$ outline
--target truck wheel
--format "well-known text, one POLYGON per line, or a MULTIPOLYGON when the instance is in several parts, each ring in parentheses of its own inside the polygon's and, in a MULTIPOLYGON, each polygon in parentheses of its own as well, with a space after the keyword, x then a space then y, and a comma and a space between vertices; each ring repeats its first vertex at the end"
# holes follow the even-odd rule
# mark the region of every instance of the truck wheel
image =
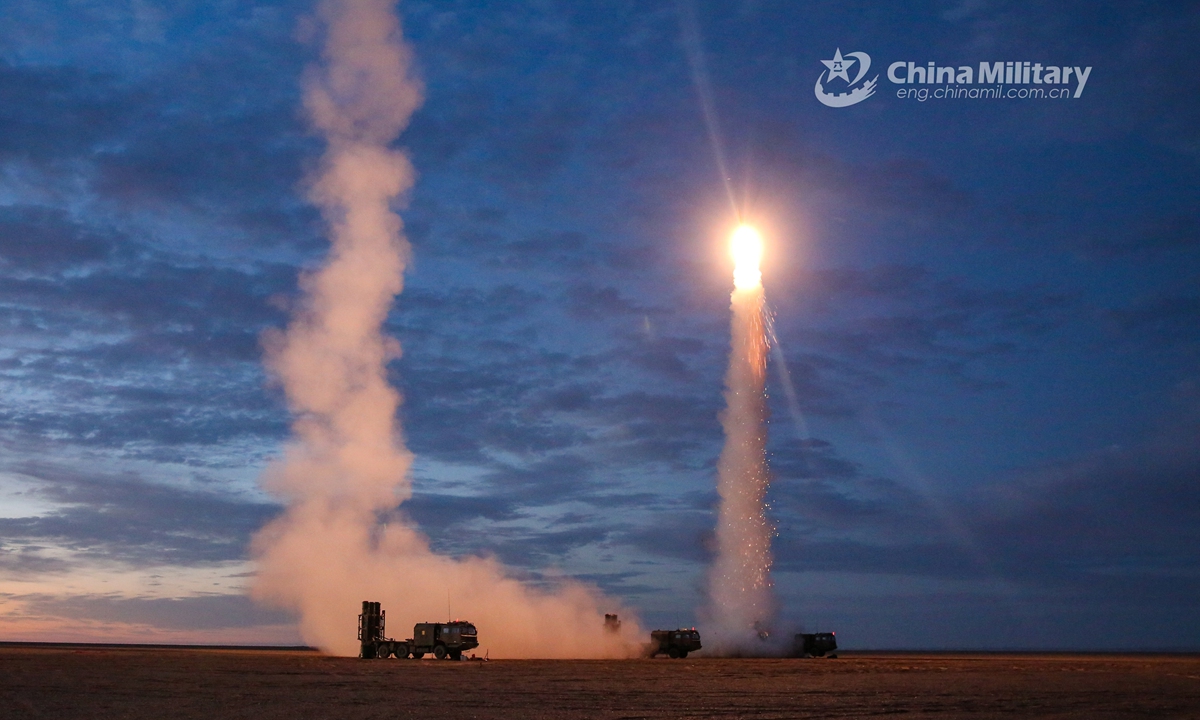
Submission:
POLYGON ((389 645, 380 645, 376 651, 376 657, 379 659, 387 659, 391 655, 391 651, 389 645))
POLYGON ((444 645, 439 645, 434 648, 434 653, 435 657, 439 660, 445 659, 447 655, 447 651, 444 645))
POLYGON ((680 656, 680 651, 676 648, 673 647, 668 649, 668 657, 672 659, 678 659, 680 656))
POLYGON ((394 656, 398 659, 405 659, 409 656, 409 651, 407 645, 402 643, 395 647, 394 656))
POLYGON ((680 653, 680 658, 682 659, 686 659, 688 655, 688 651, 686 650, 681 650, 680 653))

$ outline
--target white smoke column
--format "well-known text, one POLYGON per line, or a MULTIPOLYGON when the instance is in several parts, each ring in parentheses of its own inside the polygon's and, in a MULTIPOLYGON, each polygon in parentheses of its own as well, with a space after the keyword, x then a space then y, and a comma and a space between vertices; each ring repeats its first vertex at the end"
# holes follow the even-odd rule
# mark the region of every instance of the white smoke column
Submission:
POLYGON ((744 225, 736 230, 730 243, 735 262, 735 288, 731 297, 731 349, 725 389, 726 409, 721 417, 726 439, 718 465, 718 490, 720 501, 716 536, 716 557, 710 572, 705 645, 716 654, 767 654, 760 633, 767 632, 776 609, 770 574, 772 561, 770 546, 773 529, 765 516, 765 495, 770 480, 766 462, 766 412, 765 380, 768 344, 764 323, 764 295, 759 268, 763 241, 754 229, 744 225))
POLYGON ((410 249, 391 204, 414 183, 414 172, 404 153, 389 148, 421 101, 422 87, 409 73, 411 58, 390 0, 324 0, 316 13, 326 32, 322 67, 310 69, 305 79, 305 106, 312 124, 329 143, 309 193, 329 226, 332 248, 321 269, 300 279, 304 296, 286 331, 265 335, 266 366, 283 387, 294 418, 293 436, 282 457, 264 471, 263 485, 286 502, 286 512, 256 535, 253 548, 259 567, 252 593, 256 599, 296 612, 304 639, 330 653, 357 654, 357 616, 362 600, 380 600, 388 614, 390 636, 408 638, 414 622, 443 620, 449 599, 454 612, 479 626, 481 647, 495 657, 601 657, 627 654, 641 631, 634 619, 626 616, 621 637, 603 631, 604 611, 624 610, 589 587, 567 582, 547 591, 528 588, 510 577, 495 560, 473 557, 459 560, 436 555, 417 529, 397 519, 384 525, 379 518, 410 497, 411 454, 404 448, 395 419, 401 396, 386 380, 386 363, 400 354, 399 344, 382 333, 382 326, 401 284, 410 249))

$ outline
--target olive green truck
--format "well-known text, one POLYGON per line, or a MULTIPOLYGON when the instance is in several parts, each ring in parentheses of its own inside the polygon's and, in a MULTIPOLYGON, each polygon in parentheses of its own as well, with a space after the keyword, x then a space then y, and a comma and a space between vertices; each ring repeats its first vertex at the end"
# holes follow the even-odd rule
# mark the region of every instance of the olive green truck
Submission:
POLYGON ((464 621, 440 623, 418 623, 414 626, 413 637, 405 640, 396 640, 385 637, 385 613, 378 602, 364 601, 362 613, 359 618, 360 657, 369 659, 394 657, 400 659, 420 659, 430 652, 438 659, 460 660, 464 652, 479 647, 477 629, 472 623, 464 621))

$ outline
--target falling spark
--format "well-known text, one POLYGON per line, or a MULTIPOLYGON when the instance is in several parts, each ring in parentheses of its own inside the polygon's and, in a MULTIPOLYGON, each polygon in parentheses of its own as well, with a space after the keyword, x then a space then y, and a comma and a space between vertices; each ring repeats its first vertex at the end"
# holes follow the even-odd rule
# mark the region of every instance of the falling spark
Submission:
POLYGON ((767 633, 776 608, 770 573, 772 527, 765 514, 765 496, 770 479, 766 462, 766 414, 765 377, 768 347, 760 266, 763 252, 762 236, 752 227, 742 224, 731 235, 730 251, 735 263, 732 298, 731 349, 725 384, 726 409, 720 418, 725 432, 725 444, 718 463, 719 514, 716 537, 716 557, 709 576, 709 607, 705 610, 712 649, 721 654, 762 654, 760 639, 767 633))

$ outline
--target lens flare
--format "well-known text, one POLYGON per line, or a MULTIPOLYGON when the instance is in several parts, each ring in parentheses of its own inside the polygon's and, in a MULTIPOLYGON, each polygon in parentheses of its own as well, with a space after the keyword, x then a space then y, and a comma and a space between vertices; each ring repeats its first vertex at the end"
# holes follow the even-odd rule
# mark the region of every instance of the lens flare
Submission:
POLYGON ((761 283, 760 263, 763 251, 763 242, 760 233, 750 225, 742 224, 735 229, 730 240, 730 252, 735 263, 734 276, 735 287, 741 291, 758 287, 761 283))

